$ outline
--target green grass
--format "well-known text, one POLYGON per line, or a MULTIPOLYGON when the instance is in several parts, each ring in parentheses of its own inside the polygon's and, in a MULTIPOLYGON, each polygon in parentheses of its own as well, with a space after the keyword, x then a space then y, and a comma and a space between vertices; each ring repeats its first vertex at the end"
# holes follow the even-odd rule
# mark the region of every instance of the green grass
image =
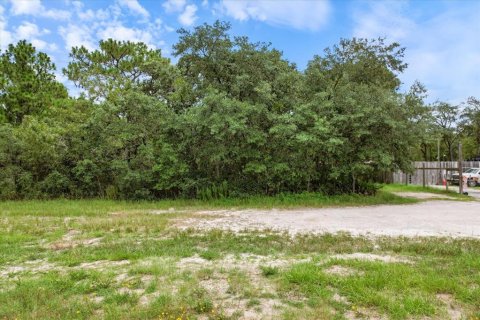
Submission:
POLYGON ((313 207, 360 206, 384 204, 403 204, 417 202, 413 199, 407 199, 396 196, 388 192, 380 191, 374 196, 353 195, 344 195, 328 196, 316 193, 290 194, 283 194, 271 197, 263 196, 254 196, 246 198, 228 198, 206 201, 190 199, 163 200, 157 201, 121 201, 94 199, 90 200, 68 200, 64 199, 52 200, 0 201, 0 215, 6 214, 10 216, 21 215, 54 216, 96 216, 114 212, 135 212, 147 210, 168 210, 172 208, 176 210, 213 209, 230 208, 275 208, 313 207))
MULTIPOLYGON (((281 305, 273 319, 344 319, 349 312, 365 318, 371 313, 379 314, 391 319, 418 319, 423 318, 448 319, 447 306, 436 296, 441 294, 450 296, 467 319, 480 319, 480 239, 355 237, 348 234, 300 235, 296 236, 275 232, 243 232, 239 234, 216 230, 201 232, 194 230, 179 231, 171 226, 172 219, 188 218, 189 212, 173 212, 153 215, 143 213, 151 209, 193 208, 190 202, 185 208, 177 202, 117 202, 100 200, 5 202, 0 204, 0 319, 198 319, 237 319, 245 312, 262 314, 271 300, 281 305), (357 252, 404 257, 412 263, 394 263, 336 258, 332 256, 357 252), (345 275, 328 272, 334 266, 348 269, 352 272, 345 275), (93 246, 87 243, 93 238, 100 238, 93 246), (334 299, 339 294, 344 300, 334 299)), ((296 205, 303 206, 307 202, 323 205, 335 203, 339 198, 325 199, 316 195, 301 195, 296 205)), ((383 191, 376 200, 360 200, 352 196, 348 204, 389 199, 396 203, 404 203, 402 198, 389 196, 383 191)), ((217 203, 232 203, 240 200, 222 200, 217 203)), ((295 205, 291 197, 284 204, 295 205)))
POLYGON ((386 314, 391 319, 405 319, 413 317, 430 317, 447 319, 448 315, 442 309, 442 302, 436 298, 436 294, 447 294, 455 299, 461 305, 472 306, 478 316, 478 302, 480 302, 480 291, 477 286, 480 280, 478 272, 480 268, 480 261, 477 256, 469 254, 452 257, 436 257, 422 258, 414 264, 335 259, 320 267, 314 263, 303 263, 294 265, 283 274, 284 290, 296 290, 309 297, 313 306, 332 301, 332 288, 348 300, 349 304, 341 304, 337 307, 348 309, 363 308, 377 311, 381 314, 386 314), (335 275, 329 274, 324 270, 333 265, 350 268, 355 273, 347 275, 335 275))
POLYGON ((227 198, 205 201, 193 199, 184 199, 149 201, 125 201, 98 199, 68 200, 66 199, 44 200, 8 201, 0 202, 0 215, 5 214, 10 216, 21 215, 54 216, 97 216, 115 212, 119 213, 132 212, 139 212, 147 210, 166 210, 185 211, 201 209, 246 208, 284 208, 307 207, 330 207, 363 206, 385 204, 405 204, 418 202, 420 200, 396 196, 391 192, 426 192, 446 195, 462 200, 470 200, 471 197, 460 195, 453 191, 447 191, 430 187, 425 188, 421 186, 394 184, 385 185, 373 196, 366 196, 354 194, 328 196, 318 193, 284 194, 273 196, 253 196, 245 198, 227 198))
POLYGON ((472 197, 462 195, 457 192, 452 190, 448 190, 431 187, 425 187, 417 185, 392 184, 391 184, 388 184, 383 186, 381 190, 388 193, 395 192, 424 192, 442 195, 446 195, 446 196, 455 198, 458 200, 472 200, 472 197))

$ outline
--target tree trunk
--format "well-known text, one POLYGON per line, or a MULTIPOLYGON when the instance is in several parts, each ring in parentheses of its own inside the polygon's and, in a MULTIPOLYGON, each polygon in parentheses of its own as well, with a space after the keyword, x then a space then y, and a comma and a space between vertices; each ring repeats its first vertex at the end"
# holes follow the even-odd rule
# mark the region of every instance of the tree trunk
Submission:
POLYGON ((352 192, 355 193, 356 191, 356 181, 355 176, 352 172, 352 192))

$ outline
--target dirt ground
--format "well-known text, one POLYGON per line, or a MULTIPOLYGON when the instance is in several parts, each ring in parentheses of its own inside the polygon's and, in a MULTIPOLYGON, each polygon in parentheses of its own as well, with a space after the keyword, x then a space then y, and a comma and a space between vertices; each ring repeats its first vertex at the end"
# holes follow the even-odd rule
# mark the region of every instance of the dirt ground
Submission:
POLYGON ((480 238, 480 202, 476 201, 468 202, 440 200, 433 200, 409 205, 384 205, 369 207, 332 208, 272 210, 233 210, 201 211, 196 213, 190 218, 178 221, 179 228, 189 228, 212 229, 219 228, 238 232, 256 229, 262 230, 269 229, 286 231, 292 234, 303 233, 335 233, 343 231, 356 235, 391 236, 443 236, 480 238))

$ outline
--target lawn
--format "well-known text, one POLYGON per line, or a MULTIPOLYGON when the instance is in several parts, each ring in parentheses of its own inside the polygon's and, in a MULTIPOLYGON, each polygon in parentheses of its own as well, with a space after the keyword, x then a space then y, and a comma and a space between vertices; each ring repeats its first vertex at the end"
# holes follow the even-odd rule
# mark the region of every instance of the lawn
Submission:
POLYGON ((427 186, 425 187, 418 185, 391 184, 382 186, 381 191, 386 193, 397 192, 425 192, 440 195, 444 195, 457 200, 462 200, 466 201, 473 200, 471 197, 460 194, 456 191, 452 190, 446 190, 427 186))
POLYGON ((176 221, 189 217, 192 210, 231 207, 275 207, 362 205, 389 203, 401 204, 417 201, 394 196, 388 191, 382 191, 375 197, 350 196, 328 197, 311 194, 296 196, 286 195, 273 198, 225 199, 209 202, 193 201, 129 202, 94 200, 25 201, 0 203, 0 319, 287 319, 360 319, 364 318, 413 319, 480 319, 480 239, 360 237, 354 237, 347 234, 301 235, 294 236, 272 231, 235 233, 222 231, 178 230, 173 226, 176 221), (155 209, 157 214, 148 213, 155 209))

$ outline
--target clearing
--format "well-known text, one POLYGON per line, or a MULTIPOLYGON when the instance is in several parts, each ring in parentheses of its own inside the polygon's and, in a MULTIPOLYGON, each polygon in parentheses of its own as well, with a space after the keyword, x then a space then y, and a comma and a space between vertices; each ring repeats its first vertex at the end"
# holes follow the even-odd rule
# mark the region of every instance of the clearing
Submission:
MULTIPOLYGON (((237 232, 247 230, 268 229, 288 232, 293 234, 298 233, 334 233, 343 231, 358 235, 414 236, 440 236, 473 237, 480 238, 480 202, 438 201, 429 201, 407 205, 381 205, 369 207, 327 208, 314 208, 275 210, 261 210, 257 209, 243 210, 218 210, 198 211, 190 218, 180 220, 177 226, 184 229, 190 227, 205 229, 214 229, 218 228, 237 232)), ((425 199, 425 195, 420 194, 420 198, 425 199)))
POLYGON ((469 198, 436 190, 389 186, 377 197, 303 195, 251 200, 222 200, 205 203, 190 201, 134 202, 91 200, 24 201, 0 203, 0 319, 320 319, 480 319, 480 241, 478 211, 480 203, 469 198))

